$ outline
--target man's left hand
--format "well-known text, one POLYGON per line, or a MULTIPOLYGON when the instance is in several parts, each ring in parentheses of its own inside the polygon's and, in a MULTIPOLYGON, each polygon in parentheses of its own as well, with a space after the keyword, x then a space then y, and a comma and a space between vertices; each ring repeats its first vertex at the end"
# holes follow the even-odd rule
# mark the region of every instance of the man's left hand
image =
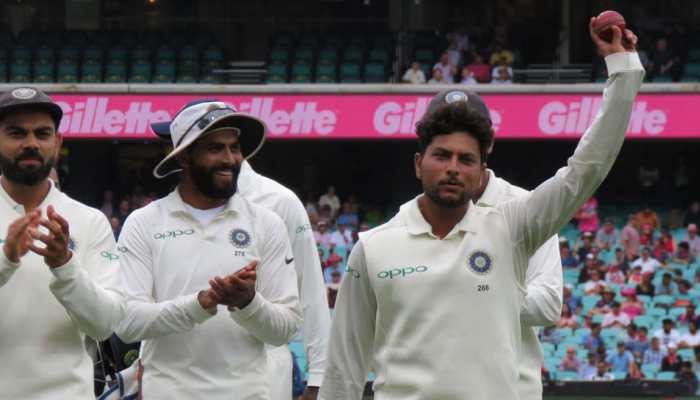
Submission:
POLYGON ((53 206, 47 207, 47 215, 48 219, 41 219, 39 224, 48 229, 48 233, 44 234, 35 228, 30 228, 29 232, 32 239, 41 241, 46 247, 39 247, 32 243, 28 248, 33 252, 44 257, 45 263, 51 268, 56 268, 64 265, 72 258, 72 252, 68 247, 70 236, 68 222, 56 212, 53 206))
POLYGON ((242 269, 233 274, 227 276, 223 278, 217 277, 209 281, 211 288, 219 299, 219 303, 231 307, 242 309, 246 307, 253 299, 255 295, 255 289, 257 261, 253 261, 242 269))

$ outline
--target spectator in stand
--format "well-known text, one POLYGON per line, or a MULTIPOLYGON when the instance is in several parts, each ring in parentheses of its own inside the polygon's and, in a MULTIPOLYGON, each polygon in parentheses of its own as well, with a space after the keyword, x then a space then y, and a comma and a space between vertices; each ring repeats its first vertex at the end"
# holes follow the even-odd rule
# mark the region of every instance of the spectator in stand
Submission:
POLYGON ((623 373, 626 375, 629 373, 634 363, 634 357, 630 351, 626 350, 624 342, 620 341, 617 344, 617 351, 609 355, 606 361, 611 367, 613 373, 623 373))
POLYGON ((583 380, 590 380, 596 374, 597 370, 597 366, 596 355, 592 350, 587 353, 587 363, 580 368, 579 373, 579 378, 583 380))
POLYGON ((613 289, 606 286, 602 291, 601 298, 590 312, 590 313, 595 314, 606 314, 611 311, 612 307, 615 302, 615 293, 613 289))
POLYGON ((330 309, 334 309, 334 307, 340 285, 341 279, 341 275, 339 271, 332 271, 331 276, 331 282, 326 284, 327 288, 327 295, 329 307, 330 309))
MULTIPOLYGON (((644 295, 653 297, 655 294, 655 287, 652 283, 652 279, 655 273, 652 272, 642 272, 642 278, 641 282, 637 285, 635 290, 637 295, 644 295)), ((642 268, 638 265, 637 267, 642 268)))
POLYGON ((651 59, 653 67, 651 78, 653 80, 659 77, 671 77, 675 78, 678 76, 681 67, 680 62, 680 58, 669 48, 667 40, 664 38, 660 38, 656 41, 655 50, 651 55, 651 59))
POLYGON ((489 83, 491 79, 491 71, 489 65, 485 63, 482 54, 475 54, 473 62, 467 66, 474 75, 475 79, 480 83, 489 83))
POLYGON ((615 265, 626 277, 630 271, 630 267, 627 261, 623 251, 621 248, 615 248, 615 257, 608 266, 608 270, 615 265))
POLYGON ((667 352, 666 356, 662 360, 661 371, 667 371, 678 372, 680 369, 680 365, 683 361, 681 356, 677 354, 677 345, 674 343, 670 343, 666 346, 667 348, 667 352))
POLYGON ((506 49, 503 43, 497 40, 494 44, 489 63, 492 65, 502 65, 509 66, 513 64, 514 60, 514 55, 511 50, 506 49))
POLYGON ((598 361, 598 366, 596 374, 587 379, 594 381, 611 381, 615 379, 614 374, 609 371, 608 365, 605 360, 600 360, 602 361, 598 361))
POLYGON ((698 378, 693 370, 693 366, 692 362, 688 361, 683 361, 680 365, 680 369, 677 374, 676 377, 680 382, 683 386, 684 384, 687 389, 686 394, 692 396, 697 394, 699 383, 698 378))
POLYGON ((687 234, 683 240, 683 241, 688 243, 690 252, 691 259, 697 259, 700 254, 700 238, 697 234, 698 229, 696 224, 689 224, 687 228, 687 234))
POLYGON ((638 265, 631 269, 627 280, 628 284, 637 284, 641 283, 642 279, 641 265, 638 265))
POLYGON ((435 69, 439 69, 442 74, 442 80, 446 83, 454 83, 454 74, 455 66, 449 63, 449 56, 448 52, 443 52, 440 57, 439 61, 433 66, 433 77, 435 77, 435 69))
POLYGON ((572 346, 568 346, 565 357, 561 361, 559 365, 559 371, 565 371, 578 372, 582 366, 581 362, 578 358, 576 353, 576 349, 572 346))
POLYGON ((672 235, 669 230, 668 228, 662 228, 661 232, 661 236, 662 242, 666 251, 670 254, 673 255, 675 251, 675 242, 672 235))
POLYGON ((664 273, 661 282, 656 286, 655 291, 655 295, 665 295, 676 296, 678 293, 678 286, 672 279, 672 275, 669 273, 664 273))
POLYGON ((659 337, 660 341, 663 348, 667 348, 670 344, 676 345, 680 340, 680 335, 678 331, 673 328, 674 322, 670 319, 667 318, 663 320, 663 327, 654 333, 654 337, 659 337))
POLYGON ((110 226, 114 235, 115 239, 118 239, 121 229, 121 223, 119 219, 115 216, 109 218, 110 226))
POLYGON ((316 219, 317 219, 317 223, 323 222, 327 224, 327 226, 331 226, 332 225, 333 217, 333 213, 331 208, 328 204, 324 204, 319 206, 319 213, 316 219))
POLYGON ((683 264, 688 264, 694 260, 691 256, 690 251, 690 247, 688 243, 682 240, 679 244, 676 252, 672 260, 674 263, 683 264))
POLYGON ((345 271, 341 264, 342 258, 336 254, 337 257, 331 257, 334 253, 332 252, 332 248, 328 258, 325 264, 326 266, 323 272, 324 277, 324 281, 328 284, 333 282, 333 274, 338 273, 342 277, 345 271))
POLYGON ((697 324, 698 316, 697 314, 696 316, 696 306, 691 301, 686 307, 686 312, 679 317, 679 325, 683 326, 688 325, 690 321, 695 321, 697 324))
POLYGON ((578 227, 581 232, 597 232, 599 228, 598 205, 598 200, 594 197, 590 197, 580 208, 576 213, 574 218, 578 221, 578 227))
POLYGON ((573 294, 573 285, 568 283, 564 285, 563 292, 563 304, 566 304, 572 314, 577 314, 578 309, 581 304, 581 298, 573 294))
POLYGON ((695 200, 691 203, 687 212, 685 213, 683 225, 687 226, 691 224, 700 225, 700 201, 695 200))
POLYGON ((359 224, 359 217, 357 211, 354 210, 352 204, 349 202, 345 202, 343 205, 341 214, 337 217, 337 225, 345 225, 352 229, 353 231, 357 231, 359 224))
POLYGON ((308 215, 314 214, 318 215, 319 211, 318 203, 317 203, 315 195, 311 192, 308 192, 306 197, 305 208, 308 215))
POLYGON ((680 340, 678 344, 678 348, 695 348, 700 346, 700 334, 697 329, 697 323, 694 319, 688 322, 688 332, 683 335, 680 340))
POLYGON ((511 84, 513 83, 512 79, 512 75, 509 71, 508 67, 504 66, 500 66, 496 68, 497 75, 491 80, 491 84, 511 84))
POLYGON ((585 293, 587 296, 600 294, 607 285, 601 278, 600 272, 596 269, 590 273, 590 280, 585 283, 584 288, 585 293))
POLYGON ((591 333, 583 337, 582 342, 582 346, 590 351, 595 352, 601 344, 604 345, 603 338, 600 336, 601 328, 600 324, 596 323, 591 323, 591 333))
POLYGON ((322 262, 322 267, 325 271, 326 268, 332 267, 339 264, 343 262, 343 257, 336 253, 335 249, 333 245, 331 245, 328 249, 328 255, 325 260, 325 261, 322 262))
POLYGON ((642 250, 642 256, 638 259, 632 263, 632 268, 638 265, 642 267, 642 273, 649 272, 655 272, 658 268, 662 267, 661 263, 657 260, 651 257, 651 253, 648 247, 644 247, 642 250))
POLYGON ((579 264, 578 260, 570 250, 568 243, 565 238, 561 237, 560 240, 560 253, 562 265, 565 268, 577 268, 579 264))
POLYGON ((100 209, 105 215, 109 220, 114 214, 113 193, 110 189, 103 191, 103 197, 102 204, 100 207, 100 209))
POLYGON ((651 344, 648 335, 648 329, 644 326, 639 327, 637 335, 632 339, 626 343, 627 348, 632 352, 636 359, 637 359, 641 362, 644 354, 651 346, 651 344))
POLYGON ((576 240, 574 250, 576 253, 579 260, 585 260, 588 254, 592 254, 593 242, 593 233, 591 232, 583 231, 581 236, 576 240))
POLYGON ((457 45, 456 41, 450 41, 450 42, 446 51, 448 54, 448 61, 451 66, 455 66, 460 65, 462 57, 457 45))
POLYGON ((599 229, 596 235, 595 242, 598 247, 603 250, 611 250, 617 246, 619 241, 620 232, 614 225, 612 219, 606 219, 603 227, 599 229))
POLYGON ((348 254, 352 248, 354 244, 352 236, 352 230, 348 229, 348 226, 344 224, 339 224, 336 231, 331 234, 330 243, 337 249, 343 248, 348 254))
POLYGON ((625 274, 620 270, 617 264, 613 264, 609 267, 608 271, 605 275, 605 280, 608 285, 615 284, 620 285, 624 285, 626 280, 625 274))
POLYGON ((577 316, 572 313, 567 303, 562 304, 562 310, 560 319, 556 323, 557 328, 567 328, 576 329, 578 326, 578 320, 577 316))
POLYGON ((653 240, 652 257, 658 260, 663 264, 666 264, 671 258, 671 254, 667 251, 662 238, 657 238, 653 240))
POLYGON ((561 336, 559 332, 554 325, 549 326, 545 326, 539 334, 539 338, 540 342, 545 343, 549 343, 557 345, 562 341, 561 336))
POLYGON ((314 236, 317 243, 326 247, 329 248, 331 244, 331 234, 328 230, 328 223, 322 220, 318 222, 316 226, 316 230, 314 230, 314 236))
POLYGON ((621 306, 621 311, 627 315, 631 320, 640 315, 644 314, 644 306, 638 299, 633 288, 623 290, 623 294, 626 298, 625 302, 621 306))
POLYGON ((646 207, 637 213, 636 218, 638 225, 644 227, 644 225, 649 225, 652 231, 660 228, 660 221, 657 213, 648 207, 646 207))
POLYGON ((435 67, 432 71, 432 76, 430 80, 427 83, 431 85, 443 84, 447 84, 449 83, 445 78, 444 74, 441 69, 435 67))
POLYGON ((327 205, 331 208, 331 217, 333 220, 336 216, 341 206, 340 200, 336 194, 334 186, 329 186, 326 193, 321 196, 318 203, 320 207, 327 205))
POLYGON ((628 326, 631 321, 629 316, 625 313, 621 312, 621 306, 619 302, 614 302, 611 311, 605 314, 602 324, 602 328, 615 328, 613 327, 624 328, 628 326))
POLYGON ((627 223, 621 233, 620 241, 624 249, 628 261, 633 261, 639 256, 640 238, 636 216, 632 214, 629 214, 627 223))
POLYGON ((661 342, 659 338, 655 336, 651 340, 651 344, 650 348, 645 351, 643 359, 643 364, 649 364, 654 365, 660 368, 663 360, 666 355, 665 347, 661 346, 661 342))
POLYGON ((418 61, 413 61, 410 68, 406 70, 402 78, 402 83, 419 84, 426 84, 426 78, 424 73, 422 70, 418 61))
POLYGON ((464 66, 461 71, 461 79, 460 84, 467 85, 479 84, 475 78, 473 73, 469 68, 468 66, 464 66))
POLYGON ((458 28, 446 36, 449 42, 455 42, 457 46, 457 50, 461 52, 462 54, 466 53, 469 49, 469 38, 464 26, 458 28))
POLYGON ((579 284, 584 284, 590 280, 593 272, 596 271, 600 273, 595 257, 593 253, 589 253, 584 259, 585 260, 584 264, 584 268, 580 271, 578 281, 579 284))
POLYGON ((119 220, 121 225, 123 226, 124 222, 129 215, 131 211, 129 198, 125 198, 120 201, 118 209, 116 213, 116 216, 119 220))
POLYGON ((700 348, 696 348, 694 351, 695 356, 692 362, 692 369, 695 373, 700 372, 700 348))

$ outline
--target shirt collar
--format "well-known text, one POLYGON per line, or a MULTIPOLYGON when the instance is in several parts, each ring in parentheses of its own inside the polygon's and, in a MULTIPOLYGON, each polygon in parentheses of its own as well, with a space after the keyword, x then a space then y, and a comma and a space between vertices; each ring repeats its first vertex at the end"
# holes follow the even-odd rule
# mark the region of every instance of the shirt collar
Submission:
MULTIPOLYGON (((167 210, 171 214, 182 214, 191 215, 180 195, 178 187, 177 187, 164 199, 167 210)), ((240 195, 237 193, 230 197, 222 213, 225 214, 239 212, 241 206, 240 201, 240 195)))
POLYGON ((237 182, 237 193, 243 195, 244 197, 249 194, 252 190, 254 183, 253 181, 256 174, 251 165, 245 160, 241 163, 241 166, 237 182))
POLYGON ((486 173, 488 174, 489 180, 485 189, 481 197, 477 200, 476 204, 480 206, 488 206, 493 207, 497 205, 499 201, 502 197, 503 187, 500 183, 500 181, 495 175, 493 171, 487 168, 486 173))
MULTIPOLYGON (((20 214, 25 214, 24 206, 16 202, 6 191, 4 187, 0 183, 0 198, 8 204, 12 208, 20 214)), ((47 179, 50 187, 48 192, 44 198, 38 206, 42 210, 48 206, 54 200, 55 196, 58 192, 58 189, 55 188, 55 185, 51 179, 47 179)))
MULTIPOLYGON (((399 213, 407 227, 408 232, 412 235, 420 235, 427 234, 433 237, 432 226, 427 222, 419 208, 418 200, 422 194, 401 206, 399 213)), ((470 199, 467 211, 464 216, 455 226, 445 239, 449 238, 458 233, 470 232, 474 233, 476 232, 471 222, 476 208, 470 199)))

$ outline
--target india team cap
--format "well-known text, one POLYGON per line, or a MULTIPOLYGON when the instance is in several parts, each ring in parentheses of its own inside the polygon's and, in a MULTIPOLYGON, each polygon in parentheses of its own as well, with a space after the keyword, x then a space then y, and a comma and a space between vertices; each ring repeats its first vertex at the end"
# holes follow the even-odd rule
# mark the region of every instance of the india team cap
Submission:
POLYGON ((0 120, 9 114, 19 110, 28 108, 44 110, 49 113, 57 130, 64 112, 47 94, 33 87, 19 87, 8 90, 0 95, 0 120))
POLYGON ((488 120, 491 125, 491 120, 488 108, 480 96, 473 92, 469 91, 455 90, 443 90, 433 97, 427 108, 426 115, 435 112, 440 106, 457 102, 462 101, 466 102, 469 108, 478 112, 488 119, 488 120))
POLYGON ((267 131, 267 126, 262 120, 239 112, 231 106, 217 100, 207 99, 191 102, 184 106, 171 121, 150 124, 152 129, 158 136, 172 140, 173 150, 153 169, 153 175, 159 179, 181 170, 175 160, 175 156, 180 153, 205 134, 224 128, 233 129, 238 135, 242 153, 245 159, 249 159, 257 153, 263 145, 267 131))

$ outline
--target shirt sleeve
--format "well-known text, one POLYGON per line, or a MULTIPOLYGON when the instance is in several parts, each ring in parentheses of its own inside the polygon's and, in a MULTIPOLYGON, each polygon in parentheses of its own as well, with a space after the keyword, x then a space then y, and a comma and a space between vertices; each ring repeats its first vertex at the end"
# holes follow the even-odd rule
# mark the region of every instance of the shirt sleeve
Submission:
POLYGON ((266 343, 277 346, 285 344, 291 340, 300 328, 302 320, 297 287, 297 279, 293 260, 289 262, 286 260, 293 257, 286 230, 283 223, 279 217, 273 214, 274 218, 265 222, 265 226, 261 227, 264 231, 258 237, 262 238, 261 259, 257 269, 256 293, 252 301, 245 308, 232 311, 230 315, 239 324, 260 340, 266 343))
POLYGON ((118 249, 120 253, 120 275, 125 294, 125 316, 117 328, 117 336, 126 343, 130 343, 174 333, 189 332, 197 323, 201 323, 214 316, 201 307, 197 297, 198 293, 182 296, 168 301, 156 302, 153 293, 153 286, 152 259, 147 232, 139 218, 138 210, 127 218, 119 238, 118 249))
POLYGON ((602 182, 610 170, 621 148, 628 125, 635 96, 639 89, 645 73, 636 52, 613 53, 605 58, 610 76, 607 82, 600 111, 580 141, 573 155, 569 159, 566 167, 562 168, 552 177, 527 194, 498 205, 503 211, 511 230, 511 238, 517 250, 523 252, 522 256, 529 258, 544 242, 568 222, 582 203, 592 195, 602 182))
POLYGON ((364 249, 362 241, 358 241, 349 257, 347 269, 339 290, 335 305, 335 315, 332 322, 328 356, 328 364, 319 395, 319 399, 326 400, 357 400, 362 398, 371 359, 371 351, 374 344, 375 332, 375 323, 377 308, 375 295, 369 280, 364 249))
POLYGON ((15 263, 9 260, 2 249, 0 247, 0 287, 4 286, 14 273, 20 266, 20 262, 15 263))
POLYGON ((285 220, 290 238, 296 271, 299 295, 303 317, 303 323, 301 329, 305 349, 308 359, 308 386, 320 386, 326 366, 328 340, 330 328, 330 315, 323 275, 317 248, 310 222, 305 210, 300 202, 295 199, 290 204, 288 216, 285 220))
POLYGON ((63 305, 70 317, 82 332, 97 340, 103 340, 109 337, 123 317, 124 311, 121 291, 119 285, 118 271, 119 265, 113 233, 105 216, 101 214, 95 216, 89 230, 89 237, 92 241, 87 243, 79 258, 75 251, 68 263, 60 267, 50 269, 53 275, 49 287, 56 299, 63 305))
POLYGON ((537 250, 530 259, 526 276, 526 285, 527 293, 521 309, 521 320, 523 324, 531 326, 545 326, 554 324, 560 318, 563 299, 563 276, 561 260, 558 244, 558 236, 555 235, 537 250))

